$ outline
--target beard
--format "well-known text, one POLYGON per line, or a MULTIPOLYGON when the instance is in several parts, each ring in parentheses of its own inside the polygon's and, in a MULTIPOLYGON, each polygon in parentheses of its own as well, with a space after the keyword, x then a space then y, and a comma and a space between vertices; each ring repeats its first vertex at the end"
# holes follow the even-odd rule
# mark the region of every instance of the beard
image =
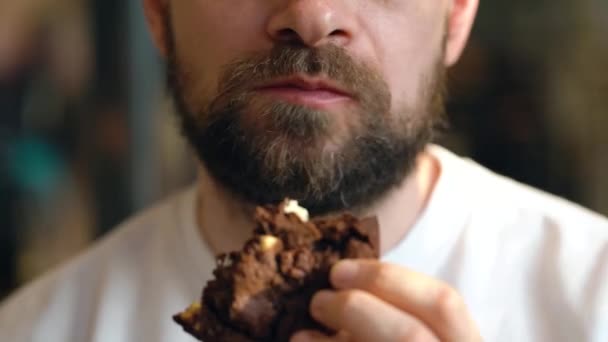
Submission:
POLYGON ((279 202, 286 198, 296 199, 315 216, 345 210, 358 211, 371 205, 392 189, 402 183, 413 170, 417 156, 432 139, 436 128, 443 120, 445 67, 439 61, 424 80, 418 104, 391 112, 391 94, 380 73, 362 63, 357 62, 343 49, 334 45, 312 48, 296 43, 282 43, 275 45, 271 51, 250 55, 227 64, 223 69, 218 82, 218 94, 205 100, 196 91, 200 77, 179 59, 170 17, 166 14, 166 38, 169 55, 167 69, 168 88, 172 94, 183 134, 210 175, 234 196, 253 204, 267 204, 279 202), (325 77, 337 83, 351 95, 356 104, 340 123, 335 114, 305 106, 278 101, 266 101, 255 92, 255 87, 280 77, 289 77, 297 74, 325 77))

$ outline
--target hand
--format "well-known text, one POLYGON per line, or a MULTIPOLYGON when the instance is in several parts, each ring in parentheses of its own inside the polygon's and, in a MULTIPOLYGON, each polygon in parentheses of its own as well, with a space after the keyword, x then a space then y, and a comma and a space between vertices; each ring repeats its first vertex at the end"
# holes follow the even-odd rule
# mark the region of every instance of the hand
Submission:
POLYGON ((346 260, 338 263, 331 271, 330 279, 337 291, 324 290, 314 295, 310 308, 313 318, 330 328, 341 333, 336 336, 330 337, 317 332, 305 331, 294 335, 292 342, 316 341, 321 342, 340 341, 359 342, 380 341, 478 341, 482 340, 462 298, 452 287, 440 281, 402 268, 398 266, 371 260, 346 260))

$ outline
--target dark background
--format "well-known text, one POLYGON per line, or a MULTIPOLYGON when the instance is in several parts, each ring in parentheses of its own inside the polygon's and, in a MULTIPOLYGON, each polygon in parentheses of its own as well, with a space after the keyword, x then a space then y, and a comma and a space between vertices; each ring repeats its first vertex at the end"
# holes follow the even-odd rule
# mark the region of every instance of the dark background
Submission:
MULTIPOLYGON (((176 131, 163 90, 161 64, 150 44, 137 0, 38 0, 29 2, 10 1, 0 7, 0 299, 20 285, 77 253, 129 215, 190 182, 194 176, 193 162, 176 131)), ((451 128, 439 139, 442 144, 463 155, 469 156, 493 170, 576 202, 601 213, 608 214, 608 115, 608 2, 601 0, 482 0, 479 17, 470 44, 461 61, 450 73, 448 110, 451 128)))

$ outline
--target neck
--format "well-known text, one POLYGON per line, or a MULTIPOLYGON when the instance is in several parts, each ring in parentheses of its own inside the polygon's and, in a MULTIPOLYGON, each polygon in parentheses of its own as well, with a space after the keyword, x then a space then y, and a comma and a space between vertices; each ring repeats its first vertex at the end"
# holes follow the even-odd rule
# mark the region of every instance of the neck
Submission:
MULTIPOLYGON (((388 192, 383 198, 373 205, 355 214, 362 217, 369 216, 377 216, 380 226, 380 240, 382 254, 395 247, 404 238, 415 223, 426 206, 440 173, 439 162, 427 152, 422 152, 417 159, 415 168, 402 184, 388 192)), ((224 189, 201 167, 199 171, 198 186, 197 222, 200 233, 215 254, 223 253, 240 249, 245 242, 249 238, 254 227, 253 216, 254 207, 250 204, 237 199, 224 189)))

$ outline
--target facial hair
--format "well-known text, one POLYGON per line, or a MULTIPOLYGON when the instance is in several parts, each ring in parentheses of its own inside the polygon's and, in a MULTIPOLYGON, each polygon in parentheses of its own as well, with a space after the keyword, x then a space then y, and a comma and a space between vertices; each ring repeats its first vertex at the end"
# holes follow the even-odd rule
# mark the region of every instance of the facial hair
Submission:
POLYGON ((432 139, 437 125, 442 122, 444 107, 444 81, 445 69, 439 61, 425 79, 417 105, 391 112, 391 94, 380 73, 353 58, 342 48, 334 45, 312 48, 296 43, 278 43, 269 51, 245 56, 226 65, 223 69, 218 84, 217 94, 194 108, 189 98, 197 87, 200 75, 192 72, 178 57, 170 15, 165 13, 167 49, 169 53, 167 68, 168 87, 173 97, 183 134, 210 175, 234 196, 253 204, 265 204, 276 203, 286 198, 296 199, 314 215, 318 215, 347 210, 355 211, 368 207, 392 189, 402 183, 413 170, 417 156, 432 139), (297 74, 325 77, 334 81, 350 93, 358 105, 349 114, 346 126, 339 129, 334 116, 330 113, 300 105, 276 101, 261 101, 254 90, 257 86, 281 77, 293 76, 297 74))

